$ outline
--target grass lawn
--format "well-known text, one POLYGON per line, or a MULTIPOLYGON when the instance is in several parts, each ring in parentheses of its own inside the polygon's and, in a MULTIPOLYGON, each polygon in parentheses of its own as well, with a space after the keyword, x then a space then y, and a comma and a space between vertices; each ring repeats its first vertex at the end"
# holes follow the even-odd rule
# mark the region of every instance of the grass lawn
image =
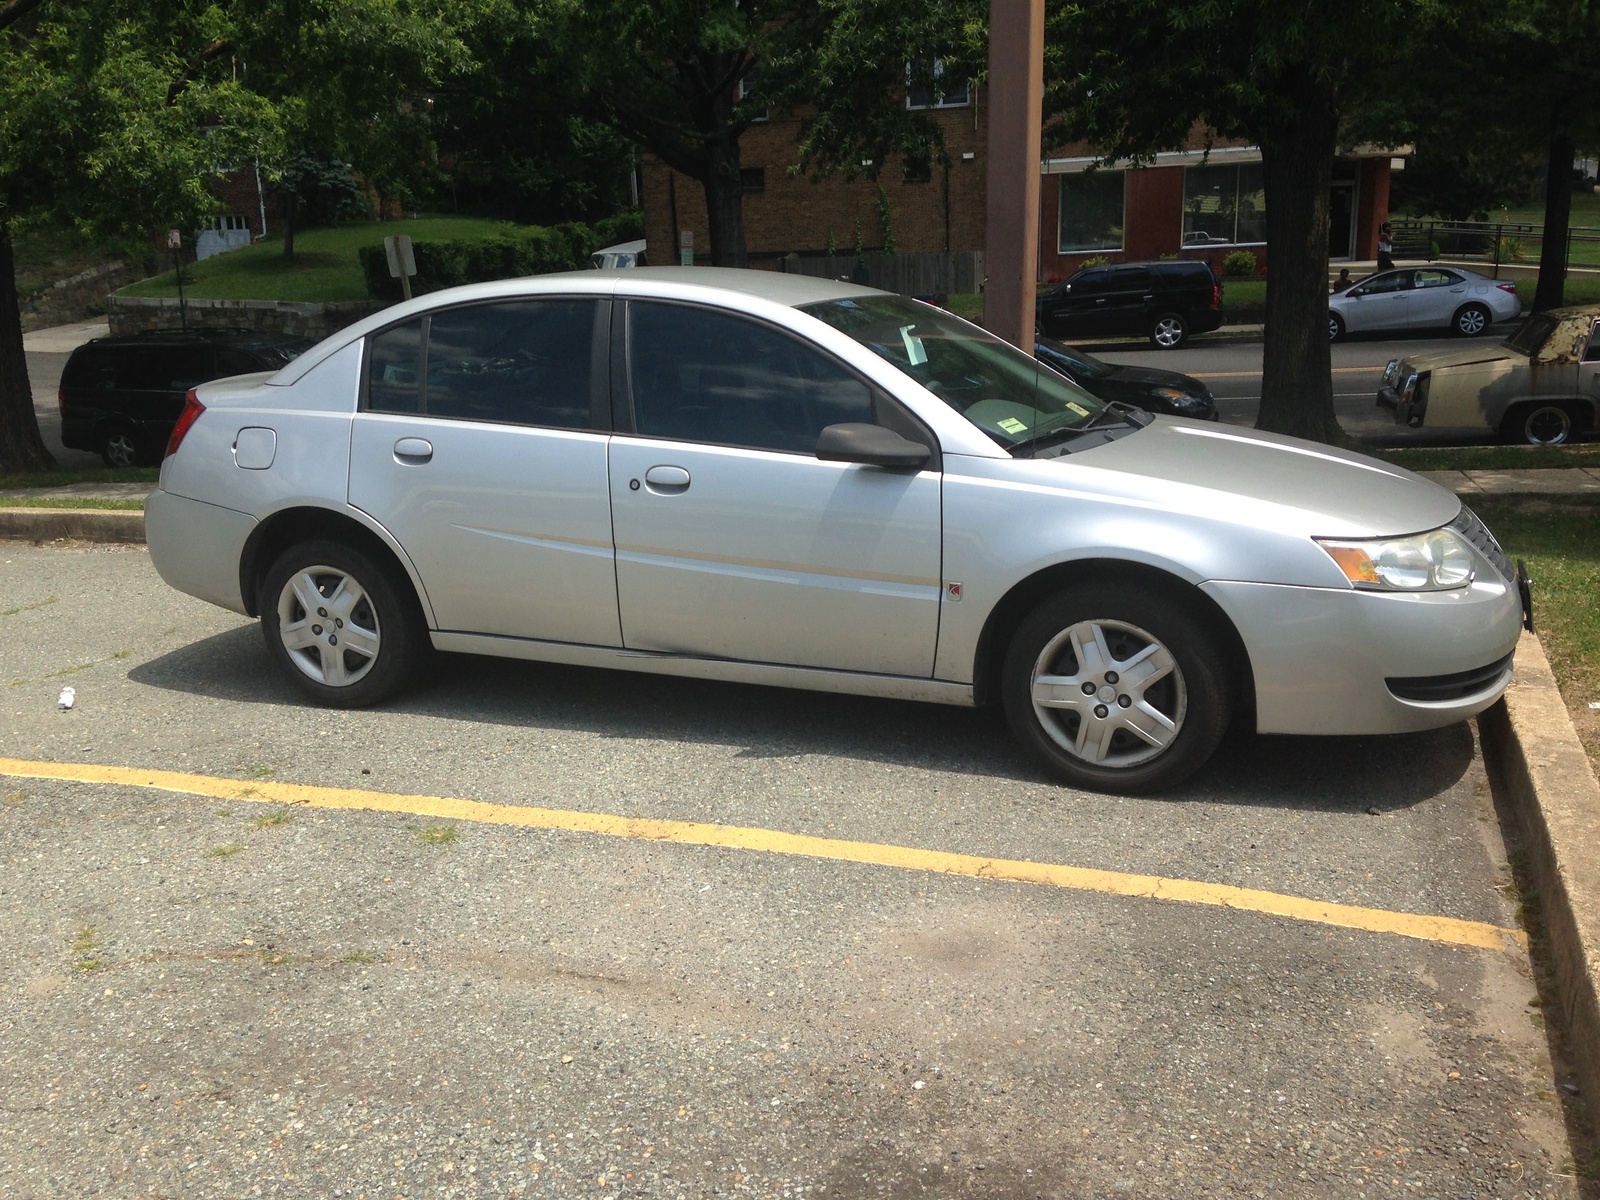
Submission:
MULTIPOLYGON (((405 234, 417 240, 481 239, 514 232, 520 227, 508 222, 466 217, 435 217, 399 222, 374 222, 296 231, 294 259, 282 258, 282 238, 270 237, 248 246, 185 267, 184 296, 195 299, 275 300, 309 302, 358 301, 368 299, 357 252, 363 246, 380 245, 386 236, 405 234)), ((173 271, 125 287, 119 294, 129 296, 177 297, 173 271)))
POLYGON ((28 497, 7 499, 0 493, 0 508, 38 508, 84 510, 108 510, 139 511, 145 507, 144 499, 128 499, 72 496, 66 497, 28 497))
POLYGON ((1600 606, 1594 602, 1600 594, 1600 496, 1512 497, 1479 496, 1471 499, 1471 507, 1482 517, 1511 556, 1525 558, 1534 581, 1534 622, 1574 723, 1592 763, 1600 767, 1600 710, 1589 710, 1589 704, 1600 700, 1600 606))
POLYGON ((1425 448, 1377 449, 1365 451, 1373 456, 1414 471, 1463 470, 1506 470, 1586 467, 1600 469, 1600 443, 1585 443, 1567 447, 1497 446, 1472 446, 1425 448))

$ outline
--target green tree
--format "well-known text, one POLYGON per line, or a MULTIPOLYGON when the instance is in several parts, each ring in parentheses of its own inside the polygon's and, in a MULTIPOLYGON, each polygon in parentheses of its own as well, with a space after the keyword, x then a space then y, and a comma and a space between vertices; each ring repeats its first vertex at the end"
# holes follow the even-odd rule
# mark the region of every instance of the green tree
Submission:
POLYGON ((251 148, 243 132, 263 124, 264 107, 226 74, 205 69, 214 58, 219 9, 204 1, 155 11, 129 0, 68 4, 37 0, 15 0, 0 8, 0 471, 39 470, 52 465, 33 410, 16 295, 12 234, 32 221, 71 222, 98 236, 136 236, 153 227, 191 226, 215 207, 203 180, 251 148))
POLYGON ((1346 123, 1383 94, 1395 72, 1424 51, 1430 36, 1445 20, 1436 0, 1312 0, 1287 6, 1274 0, 1218 0, 1180 5, 1152 0, 1099 0, 1062 6, 1050 14, 1047 35, 1047 140, 1087 139, 1106 158, 1142 158, 1184 143, 1197 121, 1226 138, 1246 138, 1262 149, 1269 263, 1260 428, 1333 443, 1346 440, 1334 414, 1326 320, 1329 188, 1333 161, 1346 123))

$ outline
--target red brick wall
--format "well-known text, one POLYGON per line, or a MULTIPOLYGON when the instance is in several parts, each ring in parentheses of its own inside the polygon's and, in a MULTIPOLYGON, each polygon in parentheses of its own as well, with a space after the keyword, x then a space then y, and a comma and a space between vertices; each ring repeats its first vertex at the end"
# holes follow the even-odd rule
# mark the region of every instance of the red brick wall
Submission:
POLYGON ((1386 158, 1366 158, 1359 161, 1357 192, 1357 229, 1355 251, 1355 259, 1375 260, 1377 255, 1378 226, 1388 218, 1391 172, 1390 161, 1386 158))
MULTIPOLYGON (((848 180, 835 175, 814 183, 803 174, 790 175, 799 129, 799 119, 755 123, 741 138, 741 166, 765 170, 765 190, 745 193, 743 207, 747 247, 753 266, 772 266, 787 253, 825 252, 831 235, 838 254, 855 250, 857 220, 863 249, 881 250, 885 237, 877 199, 880 185, 886 195, 898 253, 981 250, 984 236, 986 113, 979 90, 977 105, 934 113, 943 128, 949 157, 948 233, 943 169, 934 164, 929 182, 905 182, 900 159, 885 164, 877 179, 848 180)), ((709 262, 709 233, 703 187, 693 179, 673 172, 652 155, 646 157, 642 174, 648 261, 656 266, 678 262, 678 229, 694 230, 696 262, 709 262)))

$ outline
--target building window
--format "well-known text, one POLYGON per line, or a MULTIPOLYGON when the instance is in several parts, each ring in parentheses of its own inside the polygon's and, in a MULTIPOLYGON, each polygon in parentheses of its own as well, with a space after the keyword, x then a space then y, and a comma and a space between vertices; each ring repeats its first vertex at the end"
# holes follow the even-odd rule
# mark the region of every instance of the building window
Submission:
POLYGON ((765 179, 764 168, 741 168, 740 173, 741 188, 744 193, 761 192, 765 190, 765 179))
POLYGON ((942 59, 932 59, 929 71, 929 60, 922 59, 906 64, 907 84, 906 107, 912 110, 963 107, 971 104, 970 80, 951 81, 947 83, 943 78, 944 71, 942 59), (914 82, 914 75, 927 81, 931 74, 931 82, 914 82))
POLYGON ((1059 175, 1059 220, 1058 253, 1121 249, 1124 244, 1124 171, 1102 171, 1059 175))
POLYGON ((1257 244, 1266 242, 1266 210, 1263 167, 1260 163, 1236 165, 1192 167, 1185 169, 1183 233, 1183 245, 1234 244, 1257 244))
POLYGON ((763 103, 758 94, 759 78, 762 69, 759 63, 754 63, 746 69, 745 73, 736 86, 735 100, 743 109, 751 122, 768 121, 771 110, 763 103))

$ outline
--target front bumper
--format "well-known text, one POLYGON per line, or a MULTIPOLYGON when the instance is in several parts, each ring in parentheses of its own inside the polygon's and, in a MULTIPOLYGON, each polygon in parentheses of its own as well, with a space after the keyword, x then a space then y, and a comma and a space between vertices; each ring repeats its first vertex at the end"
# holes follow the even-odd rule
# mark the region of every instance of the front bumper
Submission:
POLYGON ((1258 731, 1265 733, 1329 735, 1402 733, 1438 728, 1471 717, 1496 702, 1510 680, 1510 660, 1523 626, 1523 605, 1517 584, 1484 565, 1471 586, 1446 592, 1396 593, 1215 581, 1202 586, 1229 616, 1244 642, 1255 681, 1258 731), (1474 681, 1466 690, 1445 686, 1453 676, 1474 681))
POLYGON ((1386 409, 1393 413, 1396 423, 1413 427, 1419 427, 1423 424, 1426 406, 1426 396, 1420 389, 1414 398, 1408 403, 1392 385, 1386 384, 1381 386, 1376 395, 1376 403, 1378 407, 1386 409))

